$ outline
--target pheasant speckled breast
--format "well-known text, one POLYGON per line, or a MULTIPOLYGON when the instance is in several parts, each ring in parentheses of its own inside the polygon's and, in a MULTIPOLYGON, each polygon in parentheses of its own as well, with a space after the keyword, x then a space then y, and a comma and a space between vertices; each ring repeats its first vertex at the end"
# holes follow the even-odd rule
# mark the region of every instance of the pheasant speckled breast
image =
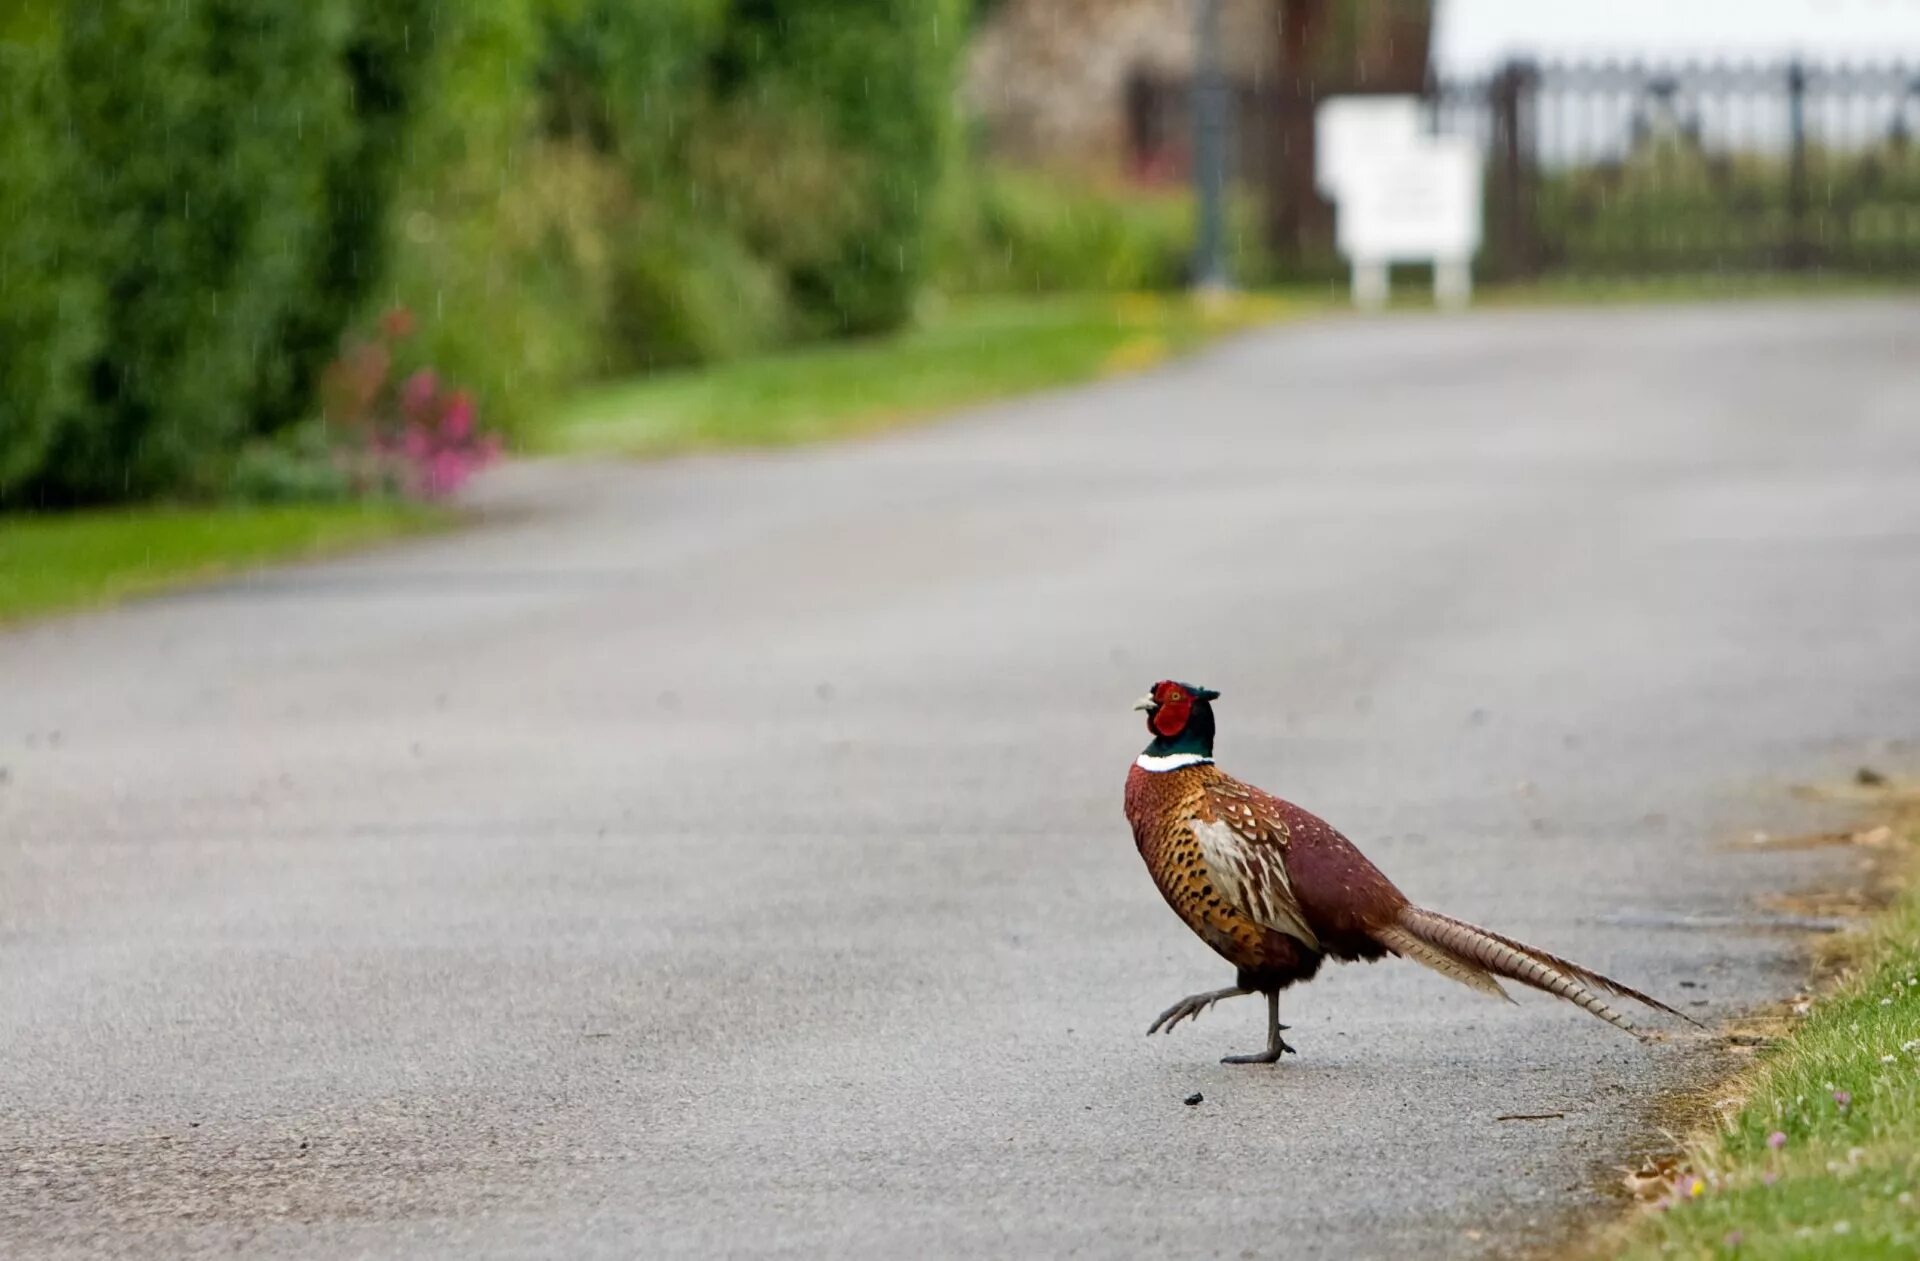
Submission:
MULTIPOLYGON (((1298 934, 1292 936, 1255 918, 1252 908, 1243 909, 1243 894, 1250 885, 1257 886, 1251 872, 1229 868, 1217 875, 1201 839, 1224 825, 1211 790, 1223 777, 1211 763, 1200 763, 1157 773, 1136 766, 1128 777, 1126 807, 1140 853, 1155 883, 1173 910, 1208 945, 1242 972, 1243 982, 1257 974, 1284 985, 1311 977, 1322 957, 1298 934)), ((1252 822, 1246 804, 1231 801, 1226 808, 1252 822)), ((1282 850, 1287 842, 1285 828, 1275 828, 1272 843, 1282 850)))
POLYGON ((1565 999, 1629 1032, 1638 1032, 1599 993, 1626 997, 1688 1020, 1663 1003, 1589 969, 1476 926, 1415 906, 1339 832, 1316 815, 1221 772, 1212 758, 1215 728, 1211 704, 1218 692, 1163 680, 1135 707, 1146 711, 1153 740, 1129 772, 1124 803, 1138 849, 1165 901, 1198 936, 1237 969, 1234 987, 1190 996, 1161 1014, 1148 1031, 1173 1028, 1223 998, 1258 992, 1268 997, 1268 1046, 1266 1052, 1226 1058, 1228 1063, 1271 1063, 1293 1049, 1280 1038, 1277 994, 1288 986, 1312 978, 1326 957, 1349 961, 1404 956, 1471 987, 1505 999, 1499 979, 1511 980, 1565 999))

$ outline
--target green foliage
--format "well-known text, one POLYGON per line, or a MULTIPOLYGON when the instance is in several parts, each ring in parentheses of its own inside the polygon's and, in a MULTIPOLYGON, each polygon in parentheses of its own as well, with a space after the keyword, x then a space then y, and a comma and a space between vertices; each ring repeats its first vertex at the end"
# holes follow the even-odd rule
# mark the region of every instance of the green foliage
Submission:
POLYGON ((607 193, 606 172, 532 143, 540 106, 536 89, 544 6, 529 0, 503 0, 492 4, 440 8, 436 49, 406 159, 406 175, 392 214, 393 255, 382 297, 413 311, 419 323, 409 352, 475 391, 488 424, 511 431, 549 402, 561 387, 590 373, 597 365, 598 263, 604 256, 598 214, 607 193))
MULTIPOLYGON (((1914 1206, 1920 1169, 1920 894, 1911 885, 1895 904, 1877 918, 1863 945, 1859 969, 1770 1051, 1731 1092, 1745 1101, 1694 1153, 1693 1168, 1663 1213, 1638 1221, 1607 1249, 1606 1255, 1632 1257, 1908 1257, 1920 1255, 1920 1217, 1914 1206)), ((1920 820, 1908 819, 1905 835, 1920 840, 1920 820)))
POLYGON ((213 488, 247 435, 305 417, 316 373, 384 270, 388 209, 434 28, 431 0, 196 0, 131 0, 109 5, 23 5, 0 31, 30 34, 0 48, 1 217, 10 227, 0 251, 0 374, 0 495, 37 502, 84 501, 213 488))
POLYGON ((303 129, 302 144, 323 155, 321 221, 306 254, 301 282, 270 338, 278 351, 260 360, 252 408, 256 429, 274 430, 306 417, 319 371, 337 350, 340 335, 387 273, 390 208, 401 173, 409 127, 417 114, 436 29, 434 0, 354 0, 345 36, 337 51, 339 71, 345 75, 348 107, 344 114, 319 116, 303 129))
POLYGON ((1168 289, 1181 283, 1192 247, 1194 218, 1192 198, 1177 193, 1116 195, 1039 176, 1008 171, 987 171, 976 178, 968 199, 952 208, 953 219, 942 239, 940 283, 954 292, 1031 292, 1168 289))
POLYGON ((268 336, 297 298, 308 256, 323 230, 324 149, 307 141, 341 127, 347 96, 334 68, 342 17, 336 5, 204 0, 188 7, 159 0, 130 0, 119 4, 70 7, 62 37, 66 144, 72 151, 69 213, 87 230, 85 257, 103 299, 104 332, 84 373, 84 396, 58 431, 41 481, 53 495, 83 499, 155 492, 206 478, 211 460, 234 447, 250 426, 248 405, 262 364, 280 351, 268 336))
MULTIPOLYGON (((953 293, 1166 290, 1182 286, 1189 275, 1196 219, 1193 197, 1186 191, 1110 189, 1033 173, 990 168, 952 178, 942 204, 935 283, 953 293)), ((1233 275, 1242 283, 1257 283, 1267 275, 1253 205, 1235 204, 1230 221, 1233 275)))
POLYGON ((0 623, 77 608, 96 606, 261 564, 324 554, 444 524, 450 519, 444 511, 396 501, 378 500, 358 503, 268 506, 150 507, 0 517, 0 623))
POLYGON ((776 108, 758 98, 729 102, 706 109, 697 117, 686 153, 686 217, 717 221, 786 278, 832 268, 852 235, 861 231, 871 211, 863 190, 870 184, 870 165, 865 156, 840 144, 817 114, 776 108))
POLYGON ((300 481, 280 467, 283 446, 256 442, 313 417, 315 382, 349 324, 393 303, 411 308, 420 326, 406 353, 475 390, 489 426, 521 426, 569 386, 601 374, 740 356, 795 337, 886 329, 906 320, 927 271, 936 189, 949 164, 953 78, 969 4, 962 0, 501 0, 461 7, 430 0, 132 0, 103 5, 17 0, 0 15, 0 217, 0 495, 30 502, 75 502, 264 485, 272 496, 300 481))
POLYGON ((244 448, 234 462, 224 488, 226 498, 238 503, 275 504, 341 502, 355 497, 352 481, 336 459, 332 438, 323 423, 311 421, 282 430, 270 439, 257 440, 244 448))
POLYGON ((521 430, 564 389, 591 376, 724 359, 764 348, 792 335, 874 329, 903 321, 922 280, 932 189, 942 166, 957 36, 946 1, 862 0, 851 6, 783 5, 756 0, 675 0, 638 6, 619 0, 522 0, 446 18, 431 108, 415 146, 420 177, 403 198, 391 295, 421 316, 420 354, 454 378, 476 385, 489 423, 521 430))
POLYGON ((598 150, 619 155, 642 183, 656 183, 666 177, 702 95, 708 59, 720 37, 726 0, 653 0, 639 5, 626 0, 547 0, 542 17, 538 81, 545 132, 556 138, 586 142, 598 150))
POLYGON ((76 406, 80 397, 78 368, 98 347, 101 294, 88 273, 68 191, 72 156, 59 137, 64 107, 51 50, 45 43, 0 44, 0 221, 0 368, 0 503, 40 471, 62 418, 76 406))
POLYGON ((828 6, 808 0, 733 0, 723 45, 715 62, 715 87, 723 102, 743 102, 766 116, 814 117, 857 163, 849 173, 862 212, 846 224, 832 248, 791 268, 788 277, 801 312, 825 331, 860 333, 895 327, 906 318, 926 269, 933 206, 952 131, 954 73, 962 40, 961 6, 954 0, 844 0, 828 6))
POLYGON ((1890 262, 1901 257, 1914 234, 1913 207, 1920 198, 1920 150, 1901 140, 1858 151, 1834 151, 1811 145, 1806 156, 1808 186, 1814 191, 1797 226, 1790 207, 1790 169, 1785 157, 1761 155, 1727 156, 1707 152, 1683 136, 1652 136, 1640 144, 1621 163, 1543 174, 1533 209, 1550 266, 1577 273, 1601 273, 1660 259, 1666 270, 1759 271, 1776 267, 1796 244, 1866 272, 1882 253, 1890 262))
POLYGON ((672 0, 639 6, 617 0, 516 0, 445 15, 429 103, 413 145, 413 176, 398 209, 390 295, 421 320, 413 354, 477 390, 482 415, 496 428, 520 432, 567 388, 598 375, 725 354, 771 337, 778 319, 729 321, 721 296, 735 289, 758 296, 768 285, 749 279, 738 248, 687 227, 694 215, 671 211, 685 196, 683 149, 723 10, 719 0, 672 0))
POLYGON ((777 273, 730 234, 665 219, 635 226, 615 259, 607 321, 608 369, 615 374, 730 359, 769 347, 779 339, 787 318, 787 306, 777 273))
POLYGON ((699 447, 792 444, 863 432, 959 406, 1152 366, 1216 336, 1285 315, 1284 305, 1247 297, 1203 304, 1180 296, 1093 294, 959 303, 894 336, 747 358, 695 372, 672 372, 594 389, 575 399, 547 438, 562 450, 651 454, 699 447))

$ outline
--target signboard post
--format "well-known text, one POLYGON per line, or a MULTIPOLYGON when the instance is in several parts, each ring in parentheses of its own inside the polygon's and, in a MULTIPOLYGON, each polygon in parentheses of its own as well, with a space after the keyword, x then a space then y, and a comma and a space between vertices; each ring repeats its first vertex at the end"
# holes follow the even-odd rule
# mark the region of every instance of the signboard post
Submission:
POLYGON ((1445 307, 1463 307, 1471 297, 1471 261, 1482 240, 1481 160, 1476 148, 1466 139, 1423 134, 1419 100, 1412 97, 1333 97, 1323 103, 1316 118, 1317 182, 1336 204, 1336 245, 1352 266, 1354 303, 1368 309, 1384 306, 1390 295, 1389 268, 1393 263, 1422 262, 1433 266, 1436 302, 1445 307))

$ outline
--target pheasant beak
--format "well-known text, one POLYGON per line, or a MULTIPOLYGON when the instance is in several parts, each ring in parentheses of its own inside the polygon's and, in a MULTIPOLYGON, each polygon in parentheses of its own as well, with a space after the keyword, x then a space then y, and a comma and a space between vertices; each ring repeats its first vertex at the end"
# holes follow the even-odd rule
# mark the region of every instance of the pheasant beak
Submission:
POLYGON ((1151 711, 1156 708, 1157 704, 1151 693, 1137 700, 1132 707, 1133 711, 1151 711))

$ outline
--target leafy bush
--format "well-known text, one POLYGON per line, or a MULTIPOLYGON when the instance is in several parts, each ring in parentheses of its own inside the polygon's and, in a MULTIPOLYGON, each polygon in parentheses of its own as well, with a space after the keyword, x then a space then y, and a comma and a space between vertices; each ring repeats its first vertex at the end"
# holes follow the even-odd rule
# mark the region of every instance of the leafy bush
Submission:
POLYGON ((49 47, 0 43, 0 182, 0 319, 0 506, 9 502, 15 488, 31 482, 42 468, 60 420, 79 402, 78 366, 94 354, 98 344, 101 295, 85 266, 67 187, 71 157, 60 138, 61 88, 49 47))
POLYGON ((12 11, 0 37, 28 27, 33 39, 0 46, 0 219, 9 225, 0 260, 7 290, 0 304, 0 493, 37 502, 82 501, 214 488, 246 435, 292 423, 308 413, 315 374, 383 271, 388 206, 433 27, 429 0, 197 0, 128 0, 112 5, 45 4, 12 11))
POLYGON ((859 163, 854 184, 861 213, 846 224, 831 248, 792 268, 789 279, 800 310, 825 332, 863 333, 895 327, 907 318, 925 273, 932 213, 952 131, 954 74, 962 42, 961 6, 953 0, 842 0, 829 6, 810 0, 732 0, 725 40, 715 60, 715 89, 722 103, 743 102, 761 114, 813 119, 859 163))
POLYGON ((1182 194, 1158 192, 1118 195, 1028 174, 994 170, 983 174, 973 187, 974 198, 954 210, 959 219, 943 242, 941 282, 958 292, 1109 290, 1151 290, 1177 287, 1186 272, 1195 236, 1192 199, 1182 194))
POLYGON ((406 151, 401 189, 392 213, 393 253, 382 296, 417 313, 419 327, 411 347, 419 359, 469 384, 494 424, 510 434, 540 412, 561 389, 595 372, 604 360, 598 343, 607 252, 602 210, 624 187, 613 164, 570 145, 545 144, 536 139, 540 102, 536 87, 543 40, 542 13, 554 0, 501 0, 492 4, 439 8, 437 51, 422 91, 423 107, 406 151))
POLYGON ((321 367, 339 352, 341 330, 376 302, 399 301, 420 313, 419 356, 473 386, 477 405, 502 429, 522 424, 567 387, 597 374, 744 354, 790 337, 883 329, 905 319, 927 269, 931 211, 946 159, 964 0, 497 0, 465 7, 424 0, 140 0, 85 5, 53 1, 0 11, 0 397, 0 497, 43 504, 219 490, 234 476, 257 494, 295 494, 321 367))
POLYGON ((225 498, 240 504, 290 504, 344 502, 362 496, 363 490, 356 486, 350 472, 337 457, 337 448, 325 424, 312 419, 249 443, 235 459, 223 486, 225 498))
POLYGON ((632 372, 727 359, 767 348, 778 341, 788 325, 788 306, 778 273, 730 234, 663 219, 633 225, 614 262, 606 331, 609 372, 632 372))
POLYGON ((706 110, 695 119, 685 157, 689 217, 717 221, 786 278, 834 266, 850 235, 860 231, 870 211, 861 192, 871 181, 866 157, 838 143, 821 119, 807 112, 772 108, 764 101, 735 100, 706 110))
POLYGON ((433 0, 355 0, 337 56, 346 81, 348 108, 344 115, 316 117, 301 140, 323 152, 322 219, 305 258, 300 286, 271 337, 279 352, 263 359, 251 407, 256 429, 269 431, 301 420, 308 415, 317 374, 337 350, 340 333, 359 312, 388 270, 389 212, 402 171, 407 137, 419 110, 436 29, 433 0), (329 120, 337 124, 330 133, 322 129, 329 120))
POLYGON ((542 19, 538 83, 546 134, 554 138, 587 143, 599 151, 618 155, 641 184, 657 184, 669 174, 690 121, 701 101, 709 57, 718 44, 728 0, 547 0, 542 19))
POLYGON ((226 489, 230 498, 257 503, 332 501, 353 498, 400 496, 431 500, 449 496, 500 453, 499 435, 481 429, 472 392, 448 388, 431 368, 404 369, 405 345, 414 335, 417 320, 405 309, 394 309, 383 316, 374 335, 349 337, 319 378, 322 415, 250 444, 233 464, 226 489))
POLYGON ((321 381, 326 423, 336 444, 335 463, 346 470, 349 483, 357 493, 392 492, 433 500, 450 495, 500 453, 499 438, 479 428, 474 396, 466 389, 448 388, 432 368, 417 368, 402 377, 396 369, 402 345, 413 336, 416 324, 411 312, 397 308, 382 319, 377 336, 349 341, 340 357, 329 366, 321 381))
MULTIPOLYGON (((1182 286, 1189 278, 1196 237, 1196 211, 1190 192, 1108 188, 1057 179, 1039 173, 990 168, 962 173, 950 182, 942 207, 935 283, 953 293, 1166 290, 1182 286)), ((1238 200, 1230 207, 1229 240, 1233 276, 1241 283, 1257 283, 1268 275, 1253 204, 1238 200)))
POLYGON ((205 479, 209 459, 235 448, 249 426, 249 403, 263 365, 281 351, 269 335, 298 297, 306 257, 323 230, 324 151, 307 137, 342 127, 347 95, 336 64, 337 11, 325 4, 260 4, 252 0, 203 0, 189 7, 157 0, 128 0, 114 5, 68 7, 60 52, 66 109, 63 142, 72 147, 69 213, 86 228, 86 261, 103 295, 103 333, 84 371, 84 394, 59 428, 41 480, 54 495, 88 500, 154 492, 205 479))
POLYGON ((1711 153, 1685 137, 1655 135, 1642 141, 1618 163, 1541 173, 1532 209, 1545 265, 1585 273, 1633 270, 1760 271, 1779 266, 1797 245, 1813 247, 1817 263, 1869 271, 1898 257, 1901 245, 1913 239, 1912 208, 1920 198, 1920 152, 1903 140, 1846 152, 1810 145, 1805 158, 1809 186, 1816 191, 1796 224, 1791 202, 1789 162, 1784 155, 1711 153))

